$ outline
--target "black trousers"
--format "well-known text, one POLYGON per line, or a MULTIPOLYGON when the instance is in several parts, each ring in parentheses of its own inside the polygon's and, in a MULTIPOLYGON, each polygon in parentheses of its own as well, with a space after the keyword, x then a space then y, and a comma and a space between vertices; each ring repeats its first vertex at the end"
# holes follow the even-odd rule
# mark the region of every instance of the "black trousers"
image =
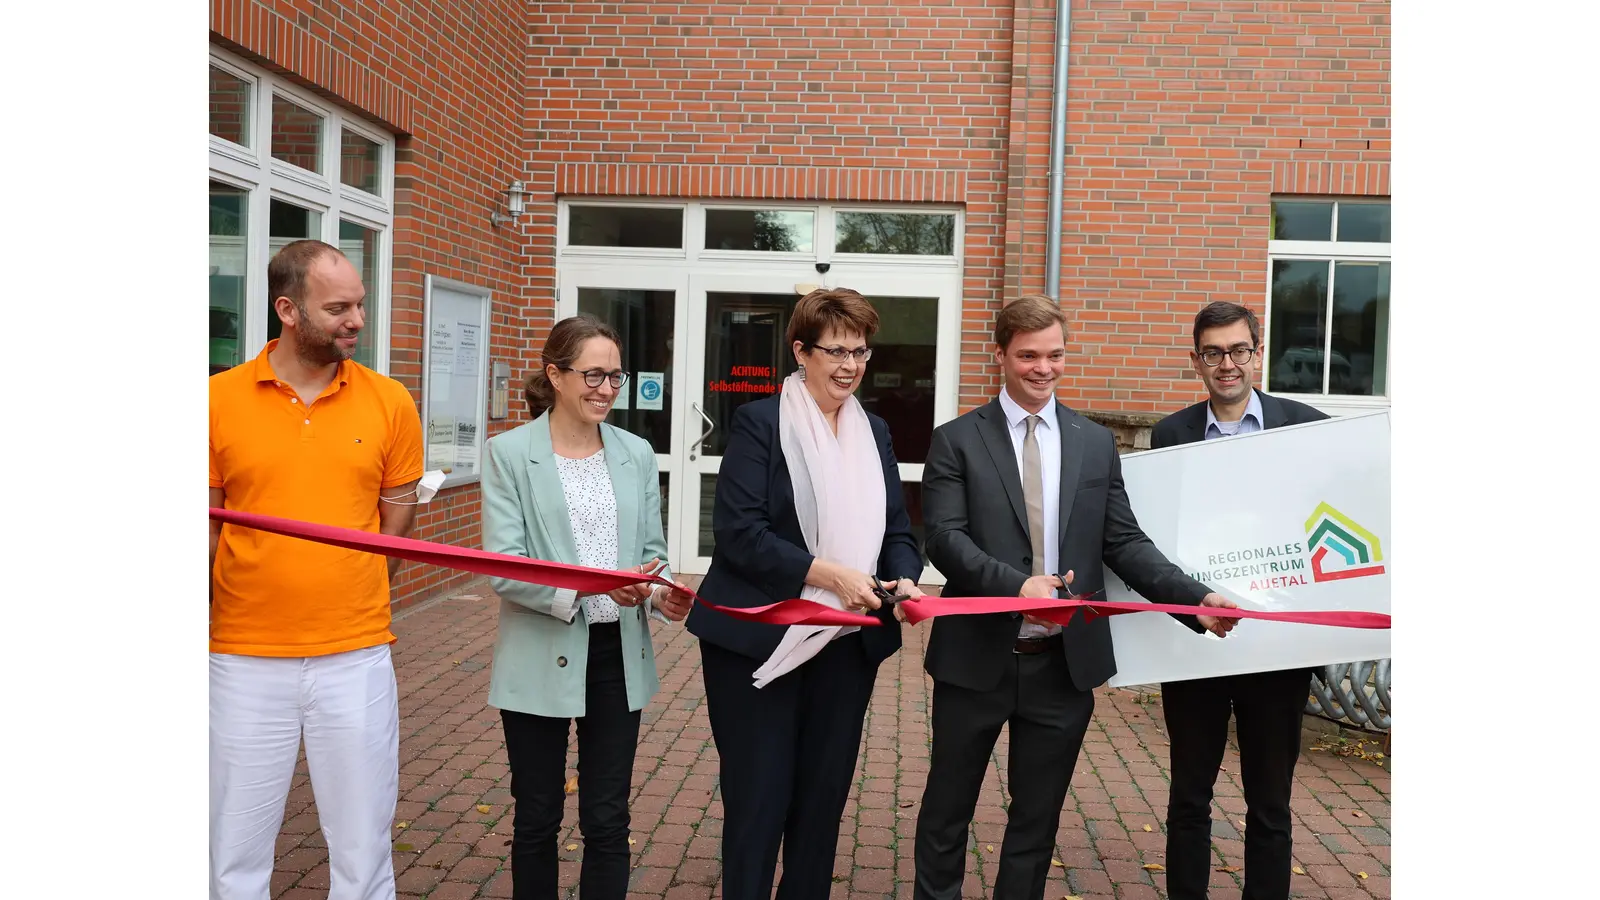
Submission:
POLYGON ((1009 809, 993 896, 1002 900, 1042 899, 1062 808, 1094 706, 1093 693, 1074 688, 1062 650, 1056 647, 1037 655, 1013 654, 1001 684, 991 691, 975 691, 936 681, 933 694, 931 766, 916 826, 914 896, 919 900, 956 900, 961 897, 970 827, 985 772, 1002 726, 1009 724, 1009 809))
POLYGON ((753 673, 763 662, 702 641, 700 645, 709 718, 720 760, 720 784, 724 813, 722 844, 722 895, 725 900, 770 900, 781 841, 784 871, 776 900, 825 900, 829 898, 841 819, 857 762, 864 721, 876 675, 857 631, 829 643, 817 656, 758 690, 752 684, 753 673))
MULTIPOLYGON (((640 728, 640 711, 629 711, 619 624, 590 625, 585 715, 577 719, 580 789, 577 794, 584 849, 579 887, 583 900, 624 900, 630 875, 629 804, 634 757, 640 728)), ((501 710, 515 808, 512 847, 512 879, 514 900, 549 900, 558 896, 558 833, 563 813, 566 757, 571 720, 501 710)))
POLYGON ((1171 777, 1167 823, 1166 868, 1169 900, 1205 900, 1213 864, 1211 809, 1214 783, 1224 754, 1230 714, 1236 718, 1246 816, 1243 900, 1286 900, 1289 894, 1292 859, 1292 824, 1290 804, 1294 770, 1299 754, 1303 712, 1308 698, 1311 669, 1295 669, 1175 682, 1162 685, 1163 712, 1171 747, 1171 777))

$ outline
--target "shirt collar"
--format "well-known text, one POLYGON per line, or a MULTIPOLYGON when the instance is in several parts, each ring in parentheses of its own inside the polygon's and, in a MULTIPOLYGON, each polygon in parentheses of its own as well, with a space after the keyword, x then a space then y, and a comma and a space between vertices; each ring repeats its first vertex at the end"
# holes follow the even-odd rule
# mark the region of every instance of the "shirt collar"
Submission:
MULTIPOLYGON (((1241 420, 1241 425, 1244 418, 1253 418, 1258 429, 1263 428, 1263 415, 1259 394, 1252 388, 1249 402, 1241 420)), ((1208 399, 1205 405, 1206 413, 1206 433, 1209 434, 1214 427, 1220 432, 1220 426, 1208 399)))
MULTIPOLYGON (((277 383, 278 379, 272 367, 269 356, 279 343, 279 339, 270 339, 263 348, 253 362, 253 377, 256 382, 270 382, 277 383)), ((335 375, 334 382, 342 387, 348 385, 353 360, 344 360, 339 365, 335 375)))
MULTIPOLYGON (((1030 413, 1020 406, 1009 394, 1003 386, 999 396, 999 401, 1007 420, 1008 427, 1016 428, 1030 413)), ((1038 427, 1043 427, 1049 430, 1054 428, 1057 423, 1054 415, 1043 414, 1052 408, 1048 405, 1040 413, 1040 423, 1038 427)))

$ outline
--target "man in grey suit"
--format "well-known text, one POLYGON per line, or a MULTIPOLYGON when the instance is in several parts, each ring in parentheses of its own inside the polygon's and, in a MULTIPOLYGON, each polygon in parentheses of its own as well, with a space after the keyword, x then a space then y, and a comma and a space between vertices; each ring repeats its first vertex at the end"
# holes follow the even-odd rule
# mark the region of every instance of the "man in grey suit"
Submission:
MULTIPOLYGON (((995 321, 996 358, 1005 383, 996 399, 935 430, 922 481, 927 557, 948 579, 942 596, 1054 597, 1063 587, 1084 594, 1104 588, 1103 562, 1146 599, 1211 607, 1236 606, 1172 565, 1141 530, 1124 491, 1118 454, 1110 431, 1058 402, 1054 394, 1065 364, 1066 316, 1050 298, 1032 294, 1005 306, 995 321)), ((968 833, 984 774, 1002 725, 1010 726, 1009 776, 1010 802, 994 895, 1002 900, 1042 898, 1060 814, 1094 705, 1092 691, 1116 672, 1108 620, 1084 621, 1080 610, 1067 628, 1020 614, 961 615, 935 619, 924 664, 934 681, 931 765, 915 831, 915 897, 919 900, 950 900, 961 897, 968 833)), ((1236 620, 1196 614, 1193 625, 1224 637, 1236 620)))

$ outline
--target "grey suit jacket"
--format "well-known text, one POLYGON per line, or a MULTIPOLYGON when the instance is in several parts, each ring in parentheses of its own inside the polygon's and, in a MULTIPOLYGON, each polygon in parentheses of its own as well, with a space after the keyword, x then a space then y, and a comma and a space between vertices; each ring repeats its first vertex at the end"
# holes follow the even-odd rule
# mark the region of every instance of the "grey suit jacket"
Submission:
MULTIPOLYGON (((1032 563, 1021 477, 1002 408, 997 399, 935 429, 922 481, 927 558, 948 578, 943 596, 1016 596, 1031 572, 1032 563)), ((1140 528, 1126 494, 1112 432, 1057 402, 1054 406, 1062 442, 1059 511, 1059 572, 1075 571, 1070 593, 1088 593, 1104 589, 1106 565, 1146 599, 1195 605, 1210 591, 1166 559, 1140 528)), ((990 690, 998 685, 1017 637, 1020 615, 1006 613, 935 618, 925 660, 926 670, 934 679, 973 690, 990 690)), ((1075 687, 1084 691, 1102 684, 1117 672, 1108 619, 1084 622, 1080 611, 1063 631, 1064 651, 1075 687)))

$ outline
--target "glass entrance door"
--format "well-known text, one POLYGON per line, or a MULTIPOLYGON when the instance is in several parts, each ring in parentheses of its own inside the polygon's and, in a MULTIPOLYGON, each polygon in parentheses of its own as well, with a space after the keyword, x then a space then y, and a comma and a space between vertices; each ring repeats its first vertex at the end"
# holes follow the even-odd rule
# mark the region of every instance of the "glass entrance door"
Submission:
MULTIPOLYGON (((677 350, 685 345, 686 317, 685 313, 686 283, 681 273, 624 267, 598 269, 578 268, 564 270, 561 281, 561 316, 587 312, 616 328, 622 339, 622 366, 629 375, 607 421, 648 441, 654 450, 659 471, 662 521, 671 560, 680 559, 684 552, 676 545, 681 457, 675 450, 691 437, 685 415, 687 400, 680 386, 677 350)), ((537 354, 537 347, 529 368, 539 365, 537 354)))
MULTIPOLYGON (((688 314, 697 327, 690 329, 684 372, 690 422, 696 430, 684 447, 679 469, 683 474, 680 567, 683 572, 705 572, 715 547, 712 519, 717 480, 734 411, 743 404, 774 395, 797 366, 786 336, 792 313, 801 296, 794 280, 766 275, 707 274, 690 276, 688 314)), ((939 342, 939 324, 957 311, 959 278, 948 274, 880 271, 844 273, 828 279, 830 283, 848 286, 866 295, 880 316, 880 330, 871 343, 875 351, 857 395, 864 408, 888 422, 914 532, 922 542, 920 479, 934 425, 955 415, 955 341, 939 342)), ((939 584, 937 573, 928 568, 923 578, 939 584)))

